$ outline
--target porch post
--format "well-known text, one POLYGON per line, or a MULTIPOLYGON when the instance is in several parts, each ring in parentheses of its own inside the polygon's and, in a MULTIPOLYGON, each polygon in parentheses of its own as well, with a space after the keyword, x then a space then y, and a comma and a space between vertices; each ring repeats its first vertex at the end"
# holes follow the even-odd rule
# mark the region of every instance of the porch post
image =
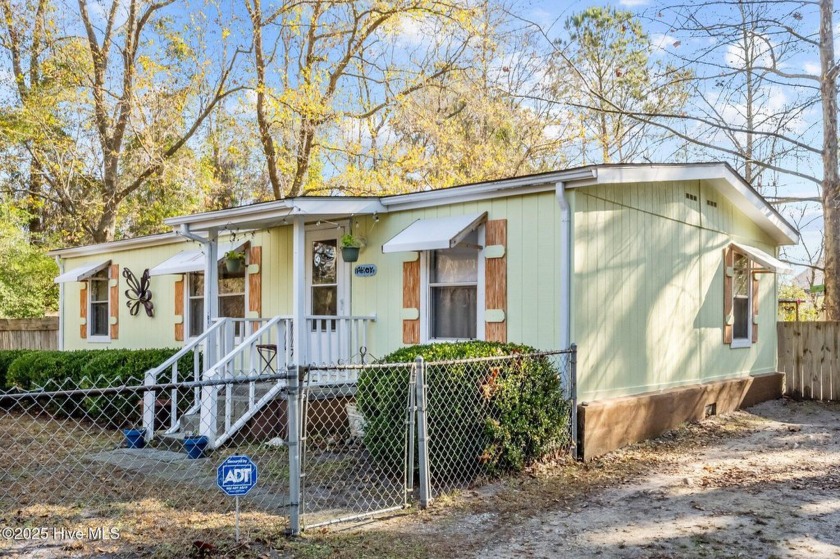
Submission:
MULTIPOLYGON (((204 294, 204 327, 206 332, 213 324, 213 320, 218 317, 218 232, 210 229, 205 247, 204 294)), ((213 336, 209 336, 206 341, 204 368, 205 373, 217 360, 217 339, 213 336)))
POLYGON ((307 338, 305 334, 306 328, 305 320, 306 310, 306 258, 305 225, 303 216, 295 216, 293 224, 293 263, 292 267, 293 307, 292 311, 293 321, 293 340, 294 362, 300 365, 305 365, 308 361, 308 350, 306 342, 307 338))
MULTIPOLYGON (((205 332, 211 327, 214 319, 218 316, 218 232, 212 228, 208 233, 208 238, 205 245, 204 296, 204 310, 205 332)), ((215 442, 217 426, 218 404, 218 385, 201 386, 201 401, 199 415, 200 420, 199 434, 208 438, 209 444, 212 448, 215 442)), ((203 364, 203 380, 209 380, 208 373, 218 361, 218 348, 221 331, 214 335, 208 336, 205 340, 205 350, 203 364)))

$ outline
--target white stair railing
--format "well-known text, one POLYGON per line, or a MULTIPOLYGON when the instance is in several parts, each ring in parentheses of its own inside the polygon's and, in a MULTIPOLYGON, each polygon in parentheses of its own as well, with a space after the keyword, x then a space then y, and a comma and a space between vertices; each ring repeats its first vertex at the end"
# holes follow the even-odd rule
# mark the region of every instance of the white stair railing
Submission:
MULTIPOLYGON (((179 393, 176 384, 187 381, 200 381, 202 373, 201 354, 198 349, 209 341, 221 347, 227 323, 227 319, 220 319, 204 332, 191 340, 178 351, 160 365, 145 372, 145 386, 152 386, 159 384, 173 383, 173 387, 169 393, 170 421, 166 433, 171 433, 178 430, 180 416, 179 411, 179 393), (188 352, 193 352, 192 371, 179 371, 178 363, 188 352), (169 373, 168 378, 160 379, 168 369, 169 373), (189 373, 186 378, 181 375, 185 372, 189 373)), ((157 391, 149 390, 144 393, 143 406, 143 424, 146 440, 150 441, 155 437, 156 421, 157 391)), ((197 412, 200 405, 200 390, 197 386, 193 391, 193 401, 184 415, 197 412)))
MULTIPOLYGON (((208 370, 204 380, 247 380, 247 382, 226 384, 221 387, 202 387, 200 413, 200 434, 207 437, 211 447, 216 448, 227 440, 240 429, 268 402, 286 385, 285 379, 274 379, 260 382, 260 376, 273 375, 286 371, 293 358, 292 335, 292 317, 279 316, 269 319, 264 319, 264 323, 254 332, 246 337, 208 370), (244 410, 236 410, 235 396, 242 398, 236 389, 243 386, 247 386, 244 410), (223 424, 219 425, 218 395, 222 391, 224 395, 223 424), (258 384, 263 384, 267 391, 258 397, 258 384)), ((233 341, 230 337, 226 342, 228 349, 233 341)))

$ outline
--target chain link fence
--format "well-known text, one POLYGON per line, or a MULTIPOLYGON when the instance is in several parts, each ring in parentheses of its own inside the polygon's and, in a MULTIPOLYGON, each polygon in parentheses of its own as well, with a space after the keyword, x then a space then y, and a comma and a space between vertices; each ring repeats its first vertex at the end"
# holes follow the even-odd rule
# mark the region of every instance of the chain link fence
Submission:
MULTIPOLYGON (((234 394, 248 384, 242 380, 146 385, 136 379, 118 383, 104 379, 50 382, 43 390, 20 393, 0 393, 0 533, 0 556, 11 555, 17 550, 53 549, 55 545, 101 553, 124 551, 126 544, 149 548, 169 544, 181 546, 197 541, 231 537, 235 499, 226 496, 217 488, 217 465, 231 455, 247 455, 260 466, 258 486, 240 500, 242 531, 253 538, 284 531, 288 527, 289 486, 289 458, 284 439, 287 424, 283 398, 270 405, 228 444, 210 453, 189 445, 190 434, 158 435, 146 442, 142 429, 143 394, 155 390, 155 409, 160 425, 167 425, 173 391, 178 391, 183 402, 189 401, 184 396, 205 385, 223 392, 230 386, 234 394)), ((250 379, 274 383, 286 375, 250 379)))
MULTIPOLYGON (((439 362, 387 363, 332 367, 293 368, 276 374, 208 381, 145 385, 138 379, 117 384, 104 379, 51 382, 41 390, 0 395, 0 528, 34 526, 43 518, 53 525, 114 526, 151 545, 173 538, 229 537, 235 501, 217 488, 217 467, 229 456, 246 455, 259 466, 259 478, 255 488, 240 500, 242 531, 251 538, 349 520, 427 503, 447 492, 476 485, 521 468, 533 460, 571 449, 574 439, 574 349, 556 352, 439 362), (199 390, 215 390, 219 407, 228 399, 243 398, 280 383, 284 388, 219 448, 196 449, 188 440, 204 429, 189 420, 189 410, 171 409, 199 390), (144 400, 146 416, 153 401, 156 425, 169 426, 171 413, 185 417, 177 433, 143 433, 144 400)), ((1 554, 16 543, 0 538, 1 554)), ((210 414, 220 423, 225 414, 210 414)))

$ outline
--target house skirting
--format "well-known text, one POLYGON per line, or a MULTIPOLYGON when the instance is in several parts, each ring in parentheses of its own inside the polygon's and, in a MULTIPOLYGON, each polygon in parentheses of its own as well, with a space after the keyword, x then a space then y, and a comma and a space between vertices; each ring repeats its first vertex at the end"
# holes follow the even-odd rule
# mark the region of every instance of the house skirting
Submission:
POLYGON ((784 373, 775 372, 748 377, 677 388, 659 392, 585 403, 578 406, 578 436, 579 454, 584 459, 591 459, 626 445, 651 438, 689 421, 700 420, 708 414, 722 414, 781 397, 784 383, 784 373))

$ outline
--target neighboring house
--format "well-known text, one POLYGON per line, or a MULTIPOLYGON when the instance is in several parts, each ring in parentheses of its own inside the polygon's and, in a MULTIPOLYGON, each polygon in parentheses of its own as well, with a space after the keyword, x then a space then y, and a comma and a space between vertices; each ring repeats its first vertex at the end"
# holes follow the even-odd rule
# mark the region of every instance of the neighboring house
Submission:
POLYGON ((592 456, 708 413, 721 413, 780 393, 781 381, 776 369, 776 272, 789 271, 776 257, 778 246, 798 243, 798 232, 727 164, 598 165, 432 191, 381 197, 300 197, 168 219, 173 233, 55 251, 61 267, 61 341, 63 349, 208 345, 210 367, 226 355, 258 339, 248 333, 273 329, 281 359, 311 363, 358 360, 362 346, 370 356, 381 356, 405 344, 472 338, 525 343, 546 350, 578 345, 577 383, 583 453, 592 456), (129 314, 124 293, 128 286, 120 273, 127 268, 138 276, 150 268, 155 317, 129 314), (359 261, 352 265, 341 260, 340 239, 347 231, 365 240, 359 261), (239 272, 227 272, 220 262, 226 250, 244 250, 248 260, 239 272), (239 318, 223 337, 212 325, 217 317, 239 318))

